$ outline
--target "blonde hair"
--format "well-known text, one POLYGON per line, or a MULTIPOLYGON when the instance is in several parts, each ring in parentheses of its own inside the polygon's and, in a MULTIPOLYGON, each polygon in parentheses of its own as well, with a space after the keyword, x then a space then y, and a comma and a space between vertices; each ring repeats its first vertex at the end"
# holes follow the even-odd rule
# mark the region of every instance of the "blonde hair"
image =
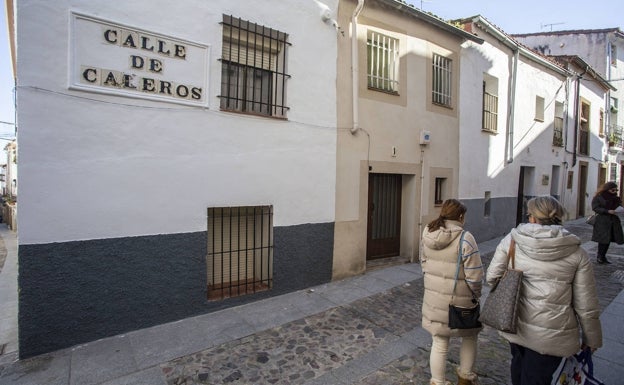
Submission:
POLYGON ((455 199, 448 199, 442 204, 441 211, 439 217, 429 223, 427 226, 430 232, 438 230, 440 228, 444 228, 444 220, 451 220, 462 221, 467 210, 466 206, 459 201, 455 199))
POLYGON ((565 214, 565 210, 558 200, 551 196, 540 196, 530 199, 527 203, 528 214, 532 216, 540 225, 561 225, 563 221, 563 217, 565 214))

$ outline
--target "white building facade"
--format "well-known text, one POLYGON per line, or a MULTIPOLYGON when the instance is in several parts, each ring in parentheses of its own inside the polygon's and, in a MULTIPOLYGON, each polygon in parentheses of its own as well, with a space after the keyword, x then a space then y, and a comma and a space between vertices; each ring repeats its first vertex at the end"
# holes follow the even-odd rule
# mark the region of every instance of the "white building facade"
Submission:
MULTIPOLYGON (((624 102, 624 33, 618 28, 608 28, 604 29, 555 31, 514 35, 514 38, 529 47, 544 54, 556 56, 567 55, 576 55, 580 57, 596 71, 611 85, 602 108, 604 131, 602 138, 609 147, 607 162, 608 173, 599 183, 609 180, 616 181, 620 186, 620 191, 624 185, 622 179, 622 172, 624 161, 623 151, 624 147, 624 113, 618 111, 624 102)), ((592 78, 587 78, 584 83, 589 83, 586 87, 591 87, 592 78)))
POLYGON ((337 0, 291 2, 266 0, 261 8, 242 0, 188 1, 182 3, 142 1, 114 5, 103 1, 63 0, 50 5, 44 0, 16 0, 14 5, 17 42, 17 120, 19 127, 20 192, 19 203, 19 324, 20 356, 25 357, 130 330, 178 319, 326 282, 331 280, 335 200, 336 144, 336 29, 331 22, 337 9, 337 0))
MULTIPOLYGON (((467 42, 462 52, 461 115, 461 128, 459 197, 469 208, 467 226, 479 240, 487 240, 505 234, 519 223, 526 222, 526 201, 537 195, 553 195, 565 205, 569 219, 585 215, 591 212, 590 197, 604 167, 606 148, 600 137, 600 109, 603 105, 608 86, 598 75, 590 85, 586 82, 577 83, 577 68, 558 63, 523 46, 481 16, 461 21, 467 30, 486 40, 482 46, 467 42), (590 120, 581 126, 576 116, 579 102, 591 113, 590 120)), ((593 77, 588 71, 585 77, 593 77)))

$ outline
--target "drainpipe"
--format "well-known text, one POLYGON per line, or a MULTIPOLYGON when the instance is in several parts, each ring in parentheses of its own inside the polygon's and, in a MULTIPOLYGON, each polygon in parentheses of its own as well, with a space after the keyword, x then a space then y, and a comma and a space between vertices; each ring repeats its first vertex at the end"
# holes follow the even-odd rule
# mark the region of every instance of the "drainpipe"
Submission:
POLYGON ((576 90, 574 111, 575 115, 574 137, 573 148, 573 154, 572 167, 576 166, 577 158, 578 136, 578 132, 580 128, 580 87, 582 76, 587 72, 588 68, 587 66, 580 75, 577 75, 576 84, 576 90))
POLYGON ((508 119, 508 133, 507 142, 508 144, 506 158, 507 163, 512 163, 514 159, 514 130, 515 102, 517 78, 517 73, 519 58, 519 46, 514 50, 512 76, 510 87, 510 92, 509 101, 510 105, 508 119))
POLYGON ((359 104, 358 100, 359 94, 359 87, 358 74, 359 70, 358 61, 358 47, 357 24, 357 19, 363 8, 364 4, 364 0, 358 0, 358 3, 352 15, 351 25, 352 29, 351 35, 352 51, 352 103, 353 125, 350 130, 351 134, 355 134, 359 128, 359 104))

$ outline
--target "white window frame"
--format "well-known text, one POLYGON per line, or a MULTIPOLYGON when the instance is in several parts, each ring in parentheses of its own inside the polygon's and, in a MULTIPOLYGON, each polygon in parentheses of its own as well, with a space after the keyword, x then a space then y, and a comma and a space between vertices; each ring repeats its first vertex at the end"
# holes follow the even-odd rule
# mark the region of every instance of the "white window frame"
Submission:
POLYGON ((386 92, 399 94, 399 40, 395 38, 370 30, 367 31, 367 73, 368 87, 371 89, 380 90, 386 92))
POLYGON ((433 70, 432 75, 432 103, 448 107, 452 107, 452 66, 453 62, 450 58, 434 53, 432 59, 432 66, 433 70))

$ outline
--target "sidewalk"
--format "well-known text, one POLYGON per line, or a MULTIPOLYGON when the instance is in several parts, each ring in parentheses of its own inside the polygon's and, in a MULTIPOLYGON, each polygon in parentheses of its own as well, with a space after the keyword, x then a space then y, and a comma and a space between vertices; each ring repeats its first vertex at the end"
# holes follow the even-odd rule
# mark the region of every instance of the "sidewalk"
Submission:
MULTIPOLYGON (((363 275, 225 310, 108 338, 20 361, 15 361, 16 353, 0 356, 0 384, 128 384, 162 385, 201 384, 268 384, 345 385, 410 384, 427 385, 429 377, 428 360, 431 339, 428 333, 420 328, 422 295, 422 273, 418 264, 404 264, 373 271, 363 275)), ((595 265, 602 315, 604 346, 594 356, 596 375, 608 384, 621 383, 624 376, 624 365, 620 358, 624 352, 624 337, 620 326, 624 313, 624 246, 612 245, 608 256, 613 265, 595 265)), ((508 345, 493 329, 486 327, 479 337, 479 355, 476 369, 483 385, 509 383, 509 358, 508 345)), ((595 256, 595 243, 589 241, 592 229, 581 220, 565 223, 571 231, 580 236, 591 257, 595 256)), ((454 381, 453 367, 458 361, 458 342, 454 340, 449 353, 448 377, 454 381)), ((499 240, 495 239, 479 245, 484 261, 488 262, 499 240)), ((0 230, 10 254, 10 242, 0 230)))

